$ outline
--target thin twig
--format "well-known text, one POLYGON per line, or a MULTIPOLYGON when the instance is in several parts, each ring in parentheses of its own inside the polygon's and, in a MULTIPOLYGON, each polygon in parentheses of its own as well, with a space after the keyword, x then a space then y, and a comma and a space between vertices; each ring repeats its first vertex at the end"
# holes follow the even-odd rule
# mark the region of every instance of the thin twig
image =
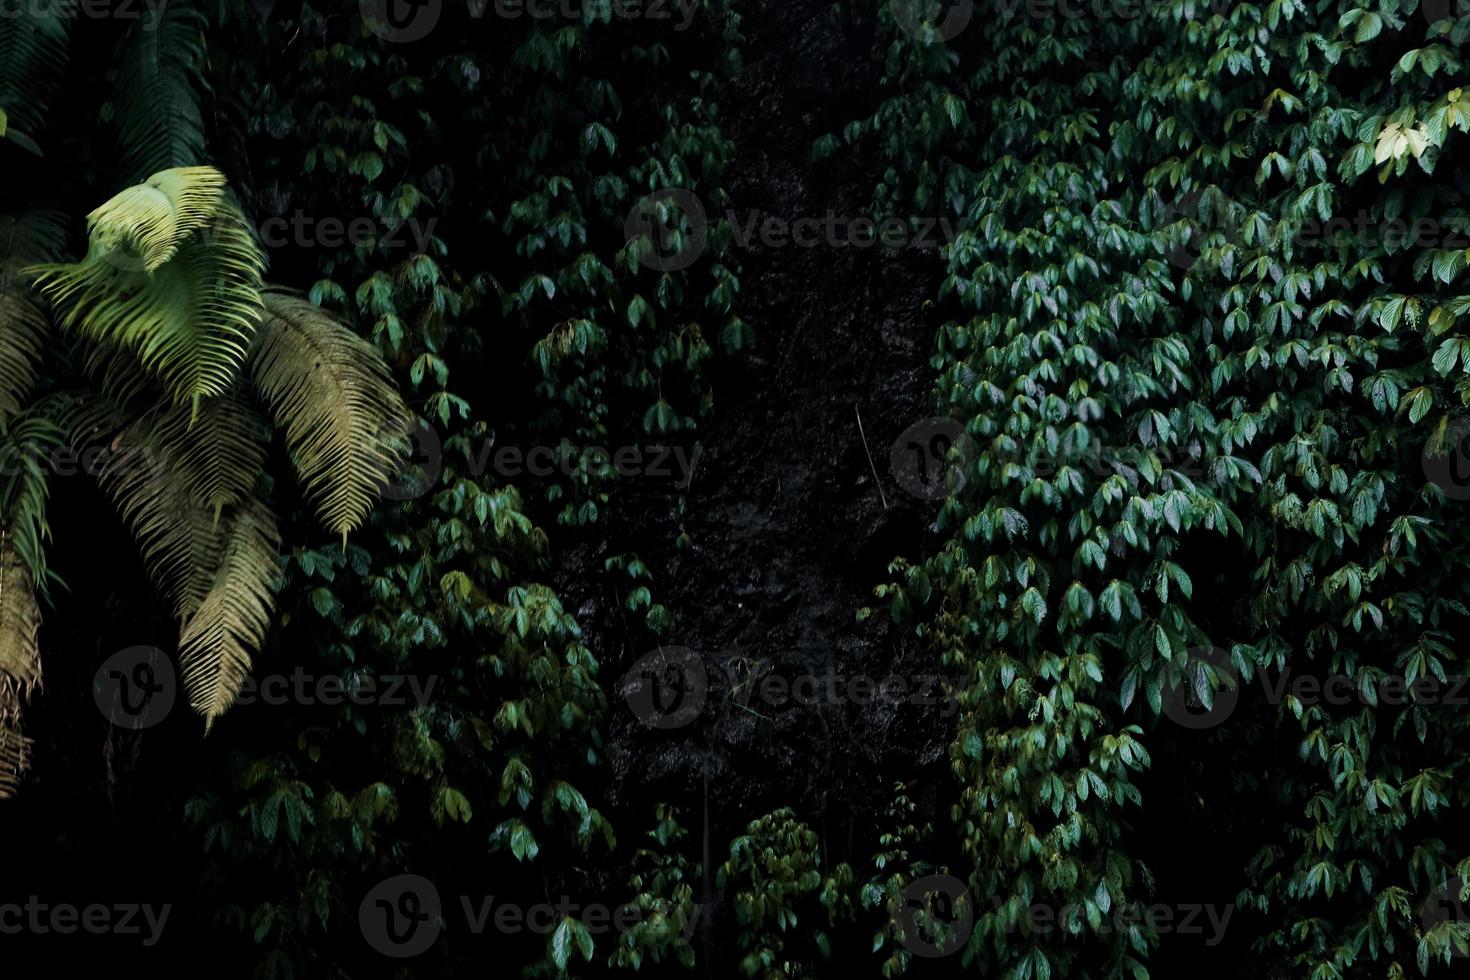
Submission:
POLYGON ((860 434, 864 447, 875 481, 884 510, 889 509, 886 500, 886 496, 883 491, 880 478, 877 471, 867 442, 859 409, 854 405, 855 413, 860 434))

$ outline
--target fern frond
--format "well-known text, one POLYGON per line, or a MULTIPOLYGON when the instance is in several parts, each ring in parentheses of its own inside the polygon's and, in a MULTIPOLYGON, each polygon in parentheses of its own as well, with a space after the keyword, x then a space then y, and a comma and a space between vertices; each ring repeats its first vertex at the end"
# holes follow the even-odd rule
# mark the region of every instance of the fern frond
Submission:
POLYGON ((212 513, 217 524, 224 508, 237 505, 249 496, 265 468, 269 434, 267 423, 254 406, 232 390, 205 403, 196 419, 182 406, 173 406, 160 416, 156 430, 165 456, 178 462, 187 472, 192 499, 212 513))
POLYGON ((140 546, 149 573, 172 602, 180 624, 180 657, 192 704, 211 722, 229 706, 269 625, 278 570, 279 535, 271 509, 252 493, 265 463, 264 419, 233 391, 206 404, 192 425, 183 406, 162 406, 133 418, 121 407, 94 395, 78 409, 73 440, 79 447, 105 445, 112 451, 102 459, 99 477, 140 546))
POLYGON ((139 180, 145 175, 169 168, 193 166, 205 161, 205 136, 200 104, 200 72, 204 59, 204 16, 186 0, 172 0, 158 13, 148 12, 137 20, 123 40, 118 70, 109 105, 118 136, 125 179, 139 180))
POLYGON ((159 206, 156 194, 126 191, 94 212, 92 244, 87 258, 78 264, 30 266, 26 271, 57 311, 63 323, 100 342, 117 344, 134 352, 145 368, 162 380, 177 402, 197 406, 202 399, 221 395, 232 387, 260 321, 265 261, 240 210, 221 190, 212 216, 206 206, 219 175, 210 168, 185 168, 151 177, 148 187, 169 200, 169 208, 159 206), (145 261, 129 260, 118 246, 123 241, 138 243, 145 261))
POLYGON ((155 173, 144 182, 124 189, 88 215, 89 258, 110 258, 113 264, 140 268, 151 273, 171 259, 192 233, 205 231, 222 218, 221 210, 226 202, 226 178, 214 167, 196 166, 175 168, 155 173))
POLYGON ((19 703, 4 687, 4 682, 0 682, 0 800, 12 797, 28 762, 30 740, 24 737, 20 728, 19 703), (14 720, 11 720, 9 704, 14 703, 14 720))
POLYGON ((34 385, 42 358, 47 328, 47 316, 26 288, 0 288, 0 426, 18 411, 34 385))
POLYGON ((53 260, 59 256, 66 244, 66 214, 53 210, 33 209, 14 214, 0 215, 0 274, 8 284, 26 265, 53 260))
POLYGON ((52 103, 58 93, 67 58, 70 18, 60 15, 60 6, 44 10, 33 4, 25 10, 13 9, 19 5, 7 0, 0 5, 0 19, 0 110, 7 118, 7 127, 33 140, 40 136, 46 127, 52 103))
POLYGON ((262 501, 253 498, 238 510, 229 524, 219 565, 208 592, 196 612, 186 622, 180 635, 179 654, 184 683, 192 706, 206 718, 206 729, 231 706, 250 667, 252 655, 259 649, 269 628, 278 573, 279 534, 274 515, 262 501))
POLYGON ((157 406, 163 399, 151 377, 131 352, 114 344, 93 342, 83 346, 82 359, 84 375, 95 384, 90 394, 116 406, 136 406, 141 410, 157 406))
POLYGON ((40 614, 30 570, 13 547, 7 531, 0 528, 0 800, 11 796, 26 765, 29 745, 21 730, 22 706, 31 690, 41 682, 41 667, 37 642, 40 614))
POLYGON ((266 293, 267 312, 249 363, 254 384, 285 435, 306 494, 327 527, 343 536, 361 524, 406 452, 412 416, 400 397, 378 349, 324 311, 303 299, 279 293, 266 293))
POLYGON ((102 444, 109 449, 100 462, 99 478, 138 543, 151 577, 173 604, 176 617, 185 622, 198 609, 211 588, 222 547, 220 531, 208 509, 197 498, 190 468, 174 447, 160 435, 156 417, 129 418, 120 407, 97 397, 79 404, 71 440, 79 452, 102 444))
POLYGON ((45 542, 51 536, 46 516, 50 471, 45 461, 65 440, 65 432, 54 417, 59 411, 59 399, 52 398, 29 408, 0 427, 0 524, 9 546, 32 571, 34 586, 44 594, 48 581, 45 542))
POLYGON ((30 264, 54 260, 65 242, 60 215, 48 212, 29 212, 18 215, 0 216, 0 428, 19 409, 35 383, 48 331, 48 319, 45 311, 30 287, 19 275, 21 269, 30 264))
POLYGON ((32 574, 14 547, 8 529, 0 529, 0 685, 8 681, 14 690, 24 694, 41 682, 41 666, 36 642, 40 623, 40 609, 33 586, 32 574))

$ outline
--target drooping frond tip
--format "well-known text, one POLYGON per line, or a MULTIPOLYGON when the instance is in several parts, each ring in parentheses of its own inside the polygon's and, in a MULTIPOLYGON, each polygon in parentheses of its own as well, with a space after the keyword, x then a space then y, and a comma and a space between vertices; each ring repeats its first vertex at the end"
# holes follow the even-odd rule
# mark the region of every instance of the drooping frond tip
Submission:
POLYGON ((270 624, 278 566, 279 534, 273 513, 260 501, 252 500, 236 514, 227 532, 219 565, 206 597, 181 630, 179 653, 184 683, 193 707, 206 719, 206 730, 231 706, 251 666, 252 655, 261 648, 270 624))
POLYGON ((411 417, 378 350, 318 307, 302 299, 279 293, 266 293, 267 313, 251 358, 251 373, 256 387, 285 435, 307 496, 325 525, 343 537, 361 524, 407 453, 411 417))

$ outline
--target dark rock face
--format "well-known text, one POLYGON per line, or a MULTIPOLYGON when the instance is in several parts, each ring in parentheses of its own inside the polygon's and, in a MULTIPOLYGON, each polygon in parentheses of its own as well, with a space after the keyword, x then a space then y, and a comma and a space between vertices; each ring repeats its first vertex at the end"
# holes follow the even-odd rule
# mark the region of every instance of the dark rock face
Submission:
POLYGON ((843 853, 831 853, 833 862, 872 853, 876 817, 897 779, 947 780, 948 709, 938 691, 938 662, 880 610, 862 624, 855 619, 896 554, 918 556, 936 540, 928 531, 939 505, 906 494, 890 476, 889 449, 900 432, 932 414, 930 354, 936 325, 925 311, 943 269, 936 247, 843 244, 867 209, 876 177, 852 161, 809 162, 812 141, 860 114, 860 99, 875 99, 876 55, 845 35, 822 4, 742 8, 745 66, 721 100, 721 125, 736 145, 728 205, 709 210, 734 225, 741 278, 740 312, 757 334, 755 352, 726 360, 714 371, 715 417, 699 433, 702 448, 682 521, 692 546, 674 550, 676 497, 621 484, 606 533, 565 553, 555 585, 582 620, 602 664, 610 702, 608 804, 623 820, 646 821, 652 800, 681 801, 693 815, 705 810, 704 785, 715 842, 739 833, 747 821, 781 805, 792 806, 843 853), (677 619, 669 643, 698 652, 708 684, 704 708, 690 725, 653 731, 639 721, 620 696, 618 678, 648 650, 633 647, 619 606, 591 593, 584 571, 607 555, 635 551, 654 573, 653 594, 677 619), (892 677, 886 693, 868 694, 866 683, 892 677))

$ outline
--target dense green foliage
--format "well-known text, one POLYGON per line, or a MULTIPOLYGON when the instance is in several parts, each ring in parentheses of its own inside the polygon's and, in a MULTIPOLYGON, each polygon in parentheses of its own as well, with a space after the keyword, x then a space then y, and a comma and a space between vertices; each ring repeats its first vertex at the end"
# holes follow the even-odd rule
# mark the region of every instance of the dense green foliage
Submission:
MULTIPOLYGON (((1137 19, 1001 19, 986 44, 955 51, 897 35, 886 67, 895 95, 845 135, 891 160, 879 206, 954 210, 972 221, 949 254, 936 362, 941 410, 965 421, 980 450, 965 491, 942 508, 949 546, 880 591, 971 678, 950 758, 961 789, 953 810, 980 892, 1076 908, 1064 931, 1034 942, 1001 941, 1006 913, 980 911, 967 955, 1010 977, 1142 976, 1154 935, 1103 929, 1109 907, 1141 898, 1152 871, 1140 862, 1140 773, 1162 754, 1197 749, 1163 713, 1171 684, 1184 679, 1207 703, 1221 688, 1283 670, 1343 675, 1364 690, 1386 675, 1446 677, 1463 673, 1465 503, 1447 497, 1421 465, 1470 398, 1459 360, 1465 175, 1453 156, 1470 124, 1462 99, 1463 28, 1396 5, 1248 3, 1217 8, 1183 2, 1147 7, 1137 19), (1425 236, 1394 234, 1394 219, 1431 228, 1425 236)), ((1289 950, 1302 976, 1334 979, 1367 962, 1389 977, 1425 971, 1466 948, 1463 922, 1424 931, 1421 910, 1465 866, 1464 713, 1444 704, 1301 704, 1290 698, 1250 722, 1238 717, 1210 736, 1221 743, 1196 792, 1218 799, 1241 793, 1268 811, 1239 903, 1261 914, 1261 946, 1289 950)))
POLYGON ((1470 873, 1463 709, 1376 701, 1380 681, 1465 674, 1467 504, 1429 476, 1459 445, 1470 388, 1463 151, 1470 128, 1463 23, 1433 4, 1168 1, 1076 17, 989 2, 951 39, 916 30, 907 0, 823 10, 879 53, 878 98, 841 132, 812 134, 814 169, 854 159, 873 175, 873 214, 964 219, 933 271, 935 413, 961 420, 972 442, 959 493, 934 506, 941 546, 906 548, 874 593, 932 661, 962 676, 942 785, 875 770, 888 802, 860 840, 837 841, 796 808, 722 815, 728 839, 692 834, 698 788, 676 799, 603 800, 616 672, 599 660, 678 638, 650 552, 690 547, 678 521, 640 528, 636 541, 602 539, 622 505, 615 468, 586 458, 546 479, 505 477, 485 463, 499 445, 631 445, 695 437, 718 406, 710 372, 754 348, 725 202, 736 146, 720 126, 740 63, 741 16, 721 0, 703 0, 686 35, 589 6, 581 18, 495 20, 447 3, 428 37, 397 44, 353 2, 272 6, 171 0, 158 22, 86 21, 31 10, 0 26, 0 442, 0 796, 28 793, 22 711, 38 692, 54 612, 78 608, 48 560, 54 497, 86 501, 39 462, 61 446, 143 446, 151 465, 95 473, 139 547, 209 740, 178 784, 181 864, 198 870, 198 926, 235 973, 263 978, 654 974, 793 978, 970 974, 1024 980, 1149 977, 1166 938, 1146 922, 1118 930, 1112 911, 1153 900, 1205 864, 1216 812, 1247 857, 1226 884, 1258 954, 1306 978, 1450 976, 1470 951, 1470 924, 1423 911, 1470 873), (380 881, 410 872, 435 882, 453 924, 464 896, 636 906, 637 925, 604 935, 564 910, 546 931, 484 936, 456 927, 411 962, 386 961, 364 941, 358 904, 380 881), (247 675, 304 666, 347 687, 429 677, 433 696, 407 705, 231 706, 247 675), (698 263, 665 269, 625 222, 670 188, 698 194, 710 225, 667 207, 656 220, 706 240, 698 263), (626 636, 589 636, 553 546, 606 545, 575 585, 614 598, 626 636), (1363 701, 1263 701, 1257 689, 1285 672, 1347 676, 1363 701), (913 888, 952 874, 970 889, 957 918, 914 906, 913 888), (1240 698, 1233 716, 1206 732, 1179 726, 1172 706, 1240 698), (265 230, 302 213, 375 229, 344 241, 313 224, 277 242, 265 230), (1037 904, 1065 911, 1046 933, 1018 926, 1037 904), (411 432, 414 466, 391 478, 411 432))
MULTIPOLYGON (((379 40, 360 17, 311 10, 264 24, 246 8, 208 12, 178 2, 157 32, 140 24, 120 33, 118 99, 105 110, 121 135, 123 166, 216 162, 225 169, 261 239, 272 215, 370 216, 378 233, 336 248, 297 238, 271 259, 311 301, 354 321, 384 355, 421 418, 416 447, 427 471, 405 478, 367 530, 348 539, 296 543, 282 556, 278 623, 262 666, 290 650, 314 650, 313 668, 355 684, 407 673, 437 681, 432 700, 413 711, 348 709, 270 729, 246 748, 230 715, 219 736, 237 743, 226 770, 205 774, 186 812, 212 868, 203 883, 221 925, 251 937, 258 976, 335 975, 371 954, 356 936, 356 896, 381 877, 407 865, 441 880, 511 880, 581 895, 586 884, 568 862, 579 852, 602 856, 616 843, 612 828, 574 784, 599 758, 605 697, 579 627, 544 581, 549 542, 528 516, 521 490, 484 472, 484 454, 507 414, 481 397, 515 407, 522 437, 606 445, 692 429, 713 404, 700 370, 716 344, 736 350, 753 339, 733 310, 739 279, 720 259, 729 231, 711 227, 706 261, 689 273, 663 272, 640 260, 654 243, 623 240, 623 220, 640 196, 665 187, 694 188, 718 201, 718 174, 730 150, 703 95, 708 69, 695 65, 691 96, 629 112, 602 72, 629 59, 647 79, 670 66, 668 49, 615 23, 523 24, 441 47, 399 47, 379 40), (231 34, 231 57, 205 58, 207 36, 231 34), (279 50, 280 35, 312 39, 279 50), (206 133, 205 93, 217 130, 206 133)), ((280 374, 282 359, 323 356, 295 326, 311 307, 292 299, 256 372, 263 399, 279 410, 307 492, 348 493, 319 411, 340 406, 280 374)), ((175 257, 142 233, 137 264, 112 260, 95 246, 106 237, 106 208, 93 218, 93 253, 59 292, 85 332, 135 346, 147 365, 159 325, 99 318, 109 296, 128 294, 120 275, 166 289, 153 270, 175 257)), ((629 895, 650 915, 618 945, 600 939, 595 955, 636 967, 645 956, 694 959, 660 923, 694 917, 682 858, 650 851, 629 895)), ((206 424, 231 381, 225 367, 250 341, 229 324, 197 330, 202 343, 223 345, 215 362, 196 344, 165 379, 206 424)), ((564 524, 595 525, 611 469, 579 469, 541 489, 564 524)), ((515 955, 558 973, 595 954, 589 936, 562 929, 515 955)), ((669 612, 650 600, 642 564, 630 556, 619 583, 651 636, 669 630, 669 612)), ((28 113, 39 71, 28 63, 17 82, 10 137, 29 151, 41 119, 28 113)), ((240 222, 204 214, 181 227, 198 250, 230 248, 240 222)), ((61 72, 68 23, 61 18, 53 50, 16 53, 61 72)), ((253 480, 264 460, 214 442, 228 462, 253 480)), ((14 498, 39 501, 28 541, 43 537, 44 482, 14 498)), ((670 813, 654 832, 661 849, 684 835, 670 813)), ((182 334, 198 323, 186 305, 165 302, 182 334)), ((735 29, 734 16, 709 8, 717 42, 735 29)), ((34 637, 23 608, 5 619, 6 633, 34 637)), ((18 419, 7 427, 14 438, 52 438, 18 419)), ((141 533, 147 553, 168 528, 146 524, 141 533)), ((348 530, 328 500, 322 515, 331 529, 348 530)), ((441 945, 444 970, 467 955, 441 945)), ((19 656, 3 680, 25 685, 19 656)), ((6 371, 17 402, 30 388, 6 371)), ((188 437, 202 445, 216 437, 190 426, 188 437)), ((202 476, 199 502, 218 509, 202 476)), ((165 554, 161 573, 186 572, 165 554)), ((23 325, 46 326, 27 305, 23 325)))
MULTIPOLYGON (((548 538, 530 519, 521 490, 483 473, 484 450, 502 431, 497 403, 515 406, 527 434, 605 444, 692 425, 709 404, 699 385, 699 365, 711 352, 701 329, 740 336, 730 310, 739 281, 717 262, 685 274, 650 271, 621 237, 623 218, 640 195, 669 185, 706 187, 728 153, 702 99, 630 118, 598 67, 620 49, 655 66, 669 58, 661 47, 603 38, 606 25, 563 25, 429 52, 380 44, 353 22, 306 20, 321 42, 273 66, 266 85, 248 61, 233 62, 252 127, 246 135, 266 167, 299 175, 281 192, 313 213, 370 214, 388 228, 407 221, 434 230, 425 253, 398 257, 370 247, 326 253, 309 269, 311 298, 353 315, 396 365, 422 418, 421 450, 442 445, 442 465, 424 475, 426 493, 389 507, 369 539, 343 553, 328 544, 292 553, 286 586, 305 614, 280 643, 324 650, 334 670, 438 677, 434 699, 418 712, 345 713, 324 729, 237 757, 226 780, 197 796, 188 811, 220 863, 213 889, 228 921, 251 932, 265 954, 262 976, 309 974, 339 968, 356 928, 356 897, 376 878, 408 866, 438 881, 520 881, 534 893, 584 895, 587 885, 571 863, 580 853, 603 857, 615 843, 612 827, 576 786, 601 755, 599 725, 607 701, 579 627, 544 581, 548 538), (344 780, 343 766, 363 757, 383 760, 379 770, 344 780), (436 118, 443 103, 467 107, 454 120, 436 118)), ((578 472, 543 489, 564 524, 595 523, 607 473, 578 472)), ((615 955, 607 938, 595 946, 570 917, 566 928, 515 954, 559 972, 576 960, 615 955)), ((686 914, 691 899, 656 876, 643 900, 673 918, 686 914)), ((632 946, 615 954, 634 963, 671 945, 654 923, 627 937, 632 946)), ((440 946, 445 968, 471 954, 440 946)), ((669 614, 656 605, 643 613, 656 628, 669 614)))

